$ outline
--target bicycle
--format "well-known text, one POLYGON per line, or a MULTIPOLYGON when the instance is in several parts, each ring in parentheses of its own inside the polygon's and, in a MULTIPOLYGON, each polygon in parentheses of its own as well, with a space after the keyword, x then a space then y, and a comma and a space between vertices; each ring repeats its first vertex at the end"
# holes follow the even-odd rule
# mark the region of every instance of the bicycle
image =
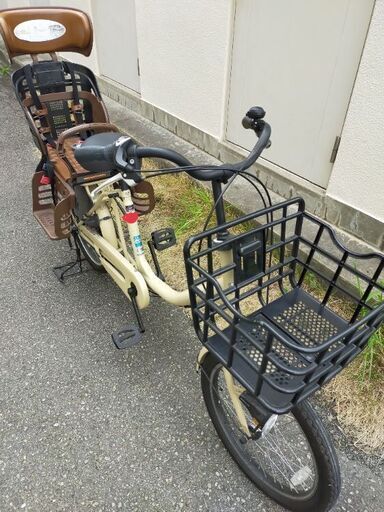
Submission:
MULTIPOLYGON (((190 307, 195 330, 203 346, 198 356, 203 395, 208 413, 221 440, 237 464, 258 488, 284 507, 297 511, 328 511, 337 500, 341 483, 337 457, 330 438, 317 414, 307 399, 355 358, 384 319, 384 305, 376 306, 369 301, 373 291, 383 292, 384 255, 378 254, 360 255, 347 250, 337 240, 331 228, 305 211, 304 201, 298 197, 272 206, 267 188, 248 170, 270 144, 271 129, 260 106, 251 108, 243 119, 243 127, 255 131, 257 141, 249 156, 239 163, 214 166, 194 166, 183 156, 169 149, 141 146, 110 124, 93 74, 82 66, 58 62, 54 59, 14 72, 13 83, 42 156, 32 182, 35 216, 52 239, 74 238, 77 260, 57 270, 62 280, 77 264, 82 271, 82 254, 95 270, 107 272, 132 303, 136 324, 123 327, 111 335, 117 348, 125 349, 138 344, 145 329, 140 311, 149 306, 151 293, 177 306, 190 307), (154 270, 147 260, 140 232, 140 215, 150 214, 155 204, 154 192, 149 180, 155 176, 186 172, 197 180, 211 182, 216 225, 208 229, 208 218, 202 232, 186 241, 184 252, 188 289, 177 292, 164 281, 155 253, 177 243, 171 227, 153 232, 149 244, 154 270), (264 203, 264 208, 230 221, 226 219, 223 196, 238 175, 252 184, 264 203), (336 292, 356 304, 348 320, 334 310, 331 299, 336 292), (322 298, 312 295, 306 287, 306 276, 312 272, 327 284, 322 298), (147 158, 172 162, 172 167, 148 171, 142 170, 142 161, 147 158), (346 272, 366 284, 361 296, 352 291, 346 272), (369 271, 357 267, 350 260, 372 264, 369 271), (58 127, 64 117, 70 125, 58 127)), ((56 17, 59 23, 67 23, 67 37, 71 37, 70 26, 82 24, 90 34, 90 22, 83 12, 65 9, 25 9, 22 13, 25 19, 56 17)), ((5 35, 20 19, 20 10, 0 13, 5 35)), ((70 46, 84 52, 89 51, 89 39, 70 46)), ((19 50, 10 46, 10 54, 19 50)))
MULTIPOLYGON (((120 348, 131 346, 139 341, 139 331, 144 328, 139 311, 149 303, 149 289, 165 300, 179 306, 189 306, 190 300, 189 295, 194 293, 206 295, 207 290, 189 277, 190 291, 175 292, 155 274, 145 259, 139 228, 139 219, 130 196, 130 189, 135 182, 145 176, 139 176, 139 160, 146 158, 166 159, 180 167, 156 171, 155 175, 179 172, 189 172, 197 179, 212 181, 219 242, 215 250, 219 250, 220 270, 223 276, 218 287, 226 291, 234 284, 231 270, 222 271, 231 266, 232 244, 230 250, 222 250, 228 239, 221 185, 221 181, 232 180, 235 173, 240 173, 251 165, 269 143, 270 127, 263 119, 264 111, 258 107, 249 111, 244 123, 259 134, 258 142, 248 158, 235 166, 224 165, 217 168, 198 168, 193 166, 180 155, 167 149, 140 147, 124 136, 110 142, 116 135, 95 135, 75 147, 75 157, 84 168, 97 172, 102 168, 119 169, 115 176, 97 185, 87 185, 89 196, 93 202, 88 217, 102 204, 106 205, 108 211, 113 211, 113 222, 117 224, 110 232, 120 234, 111 240, 111 233, 106 230, 99 234, 91 230, 84 221, 76 222, 82 249, 88 260, 95 266, 103 265, 120 287, 132 299, 138 322, 138 330, 129 325, 113 335, 116 345, 120 348), (124 230, 118 223, 126 221, 130 237, 130 248, 125 246, 124 230), (123 260, 109 243, 123 248, 122 253, 127 256, 123 260), (111 265, 120 273, 116 276, 111 265), (133 271, 134 267, 139 271, 139 276, 133 271)), ((296 510, 326 510, 335 500, 340 488, 340 479, 336 456, 330 440, 315 412, 307 402, 295 407, 290 416, 283 416, 283 420, 246 398, 246 388, 235 379, 215 353, 204 347, 198 356, 198 364, 201 369, 202 390, 207 409, 219 436, 239 466, 258 487, 284 506, 296 510), (278 432, 279 423, 283 421, 283 429, 287 420, 296 422, 290 442, 307 442, 305 457, 312 451, 317 456, 313 466, 299 464, 298 459, 289 462, 295 469, 288 480, 295 490, 278 490, 280 482, 274 482, 266 467, 260 468, 247 462, 245 448, 252 440, 271 443, 278 432), (298 491, 316 481, 316 490, 310 498, 304 499, 298 491), (311 472, 315 466, 319 469, 316 478, 311 472), (228 420, 233 424, 228 430, 228 420)), ((190 251, 194 241, 188 241, 186 248, 187 270, 190 260, 190 251)), ((283 457, 288 458, 292 449, 285 433, 285 446, 281 450, 289 450, 283 457)), ((255 254, 255 248, 248 248, 248 262, 255 254)), ((194 258, 202 260, 202 248, 194 258)), ((167 244, 171 241, 166 237, 163 242, 167 244)), ((105 210, 99 217, 105 218, 105 210)), ((275 460, 279 454, 274 453, 275 460)))

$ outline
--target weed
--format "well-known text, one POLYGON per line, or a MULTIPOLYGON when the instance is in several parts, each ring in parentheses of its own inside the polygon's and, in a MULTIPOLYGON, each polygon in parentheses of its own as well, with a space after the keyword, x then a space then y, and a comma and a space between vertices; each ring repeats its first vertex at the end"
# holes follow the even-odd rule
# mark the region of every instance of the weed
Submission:
POLYGON ((212 201, 211 195, 207 189, 197 186, 191 186, 189 189, 183 190, 177 199, 174 210, 174 213, 171 218, 171 222, 175 230, 176 235, 179 236, 188 232, 192 232, 200 227, 204 222, 211 209, 212 201))
POLYGON ((9 65, 0 65, 0 76, 7 76, 11 73, 10 72, 11 69, 9 65))
MULTIPOLYGON (((310 292, 318 298, 323 297, 325 293, 325 288, 324 286, 320 280, 316 275, 315 273, 308 270, 305 275, 304 281, 304 285, 307 287, 310 292)), ((299 270, 300 274, 302 272, 302 268, 300 268, 299 270)))
MULTIPOLYGON (((382 326, 370 339, 364 351, 362 356, 358 374, 359 380, 362 383, 376 381, 383 378, 384 370, 384 326, 382 326)), ((378 307, 384 303, 384 293, 376 289, 369 297, 367 302, 374 308, 378 307)), ((361 297, 362 291, 360 282, 358 282, 358 288, 361 297)), ((384 282, 378 283, 383 286, 384 282)), ((363 313, 367 314, 368 310, 363 313)))

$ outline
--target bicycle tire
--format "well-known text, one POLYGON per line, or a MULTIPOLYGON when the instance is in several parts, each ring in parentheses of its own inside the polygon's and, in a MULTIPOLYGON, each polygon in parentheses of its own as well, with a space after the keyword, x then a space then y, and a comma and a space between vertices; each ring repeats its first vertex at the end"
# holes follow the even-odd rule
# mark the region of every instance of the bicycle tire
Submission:
POLYGON ((102 264, 98 255, 94 248, 89 245, 80 234, 79 232, 74 235, 77 236, 77 242, 84 257, 91 267, 98 272, 102 273, 107 272, 102 264))
MULTIPOLYGON (((101 262, 96 250, 81 236, 80 232, 75 232, 74 236, 84 257, 91 267, 98 272, 102 273, 107 272, 101 262)), ((76 187, 75 190, 76 202, 76 206, 73 212, 74 217, 78 220, 82 218, 85 213, 92 207, 92 203, 85 191, 82 187, 76 187)))
MULTIPOLYGON (((218 378, 218 373, 223 367, 212 354, 207 354, 201 366, 201 379, 202 391, 207 410, 218 435, 226 448, 239 467, 260 490, 281 505, 290 510, 297 512, 311 511, 324 512, 330 510, 337 500, 341 485, 340 471, 337 456, 329 436, 317 414, 309 403, 305 401, 295 407, 290 414, 294 419, 302 432, 308 443, 313 456, 317 473, 313 489, 300 495, 295 492, 291 492, 267 478, 265 471, 261 466, 260 457, 257 463, 250 461, 250 456, 245 454, 245 447, 249 440, 244 444, 245 435, 238 429, 238 438, 229 428, 225 416, 224 407, 221 403, 216 387, 218 378)), ((260 443, 260 440, 251 442, 260 443)), ((287 431, 283 432, 288 436, 287 431)))

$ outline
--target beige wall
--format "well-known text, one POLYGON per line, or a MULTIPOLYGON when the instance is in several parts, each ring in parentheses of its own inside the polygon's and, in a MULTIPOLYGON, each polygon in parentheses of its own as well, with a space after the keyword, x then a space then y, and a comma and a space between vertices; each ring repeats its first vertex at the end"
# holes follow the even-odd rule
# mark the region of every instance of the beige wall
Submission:
MULTIPOLYGON (((85 57, 81 55, 74 53, 66 53, 65 58, 72 61, 77 63, 82 64, 90 68, 97 74, 99 73, 99 69, 97 57, 97 49, 94 43, 93 49, 89 57, 85 57)), ((91 14, 91 0, 51 0, 49 1, 45 0, 41 1, 39 5, 46 5, 66 7, 75 8, 79 9, 91 14)))
POLYGON ((136 11, 139 55, 141 74, 141 93, 143 99, 214 136, 220 138, 223 132, 225 96, 227 77, 227 63, 230 40, 230 26, 232 22, 232 0, 157 0, 138 0, 136 4, 136 11))
POLYGON ((384 29, 384 0, 376 0, 376 4, 360 67, 341 139, 340 149, 334 166, 327 192, 330 196, 384 222, 384 29))
POLYGON ((2 9, 6 8, 23 7, 29 6, 31 2, 28 0, 0 0, 0 8, 2 9))

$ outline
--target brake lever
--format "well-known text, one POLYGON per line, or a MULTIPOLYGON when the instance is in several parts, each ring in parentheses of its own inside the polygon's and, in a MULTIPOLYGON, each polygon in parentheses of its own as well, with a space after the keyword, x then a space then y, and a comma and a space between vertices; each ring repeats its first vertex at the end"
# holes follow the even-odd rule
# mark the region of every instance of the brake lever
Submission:
POLYGON ((92 191, 90 193, 91 198, 93 201, 95 200, 97 195, 106 187, 111 185, 119 181, 124 181, 129 187, 133 187, 138 184, 132 179, 127 178, 124 174, 125 173, 119 173, 105 180, 97 187, 92 191))
POLYGON ((121 173, 119 173, 103 181, 100 185, 90 192, 91 199, 95 201, 96 196, 106 187, 113 184, 118 181, 123 179, 123 177, 121 173))
POLYGON ((136 155, 136 148, 137 146, 133 139, 126 137, 128 138, 119 145, 115 154, 115 162, 119 169, 122 170, 122 176, 125 180, 129 180, 133 181, 135 185, 140 182, 144 180, 144 179, 140 172, 139 165, 139 160, 136 155))

